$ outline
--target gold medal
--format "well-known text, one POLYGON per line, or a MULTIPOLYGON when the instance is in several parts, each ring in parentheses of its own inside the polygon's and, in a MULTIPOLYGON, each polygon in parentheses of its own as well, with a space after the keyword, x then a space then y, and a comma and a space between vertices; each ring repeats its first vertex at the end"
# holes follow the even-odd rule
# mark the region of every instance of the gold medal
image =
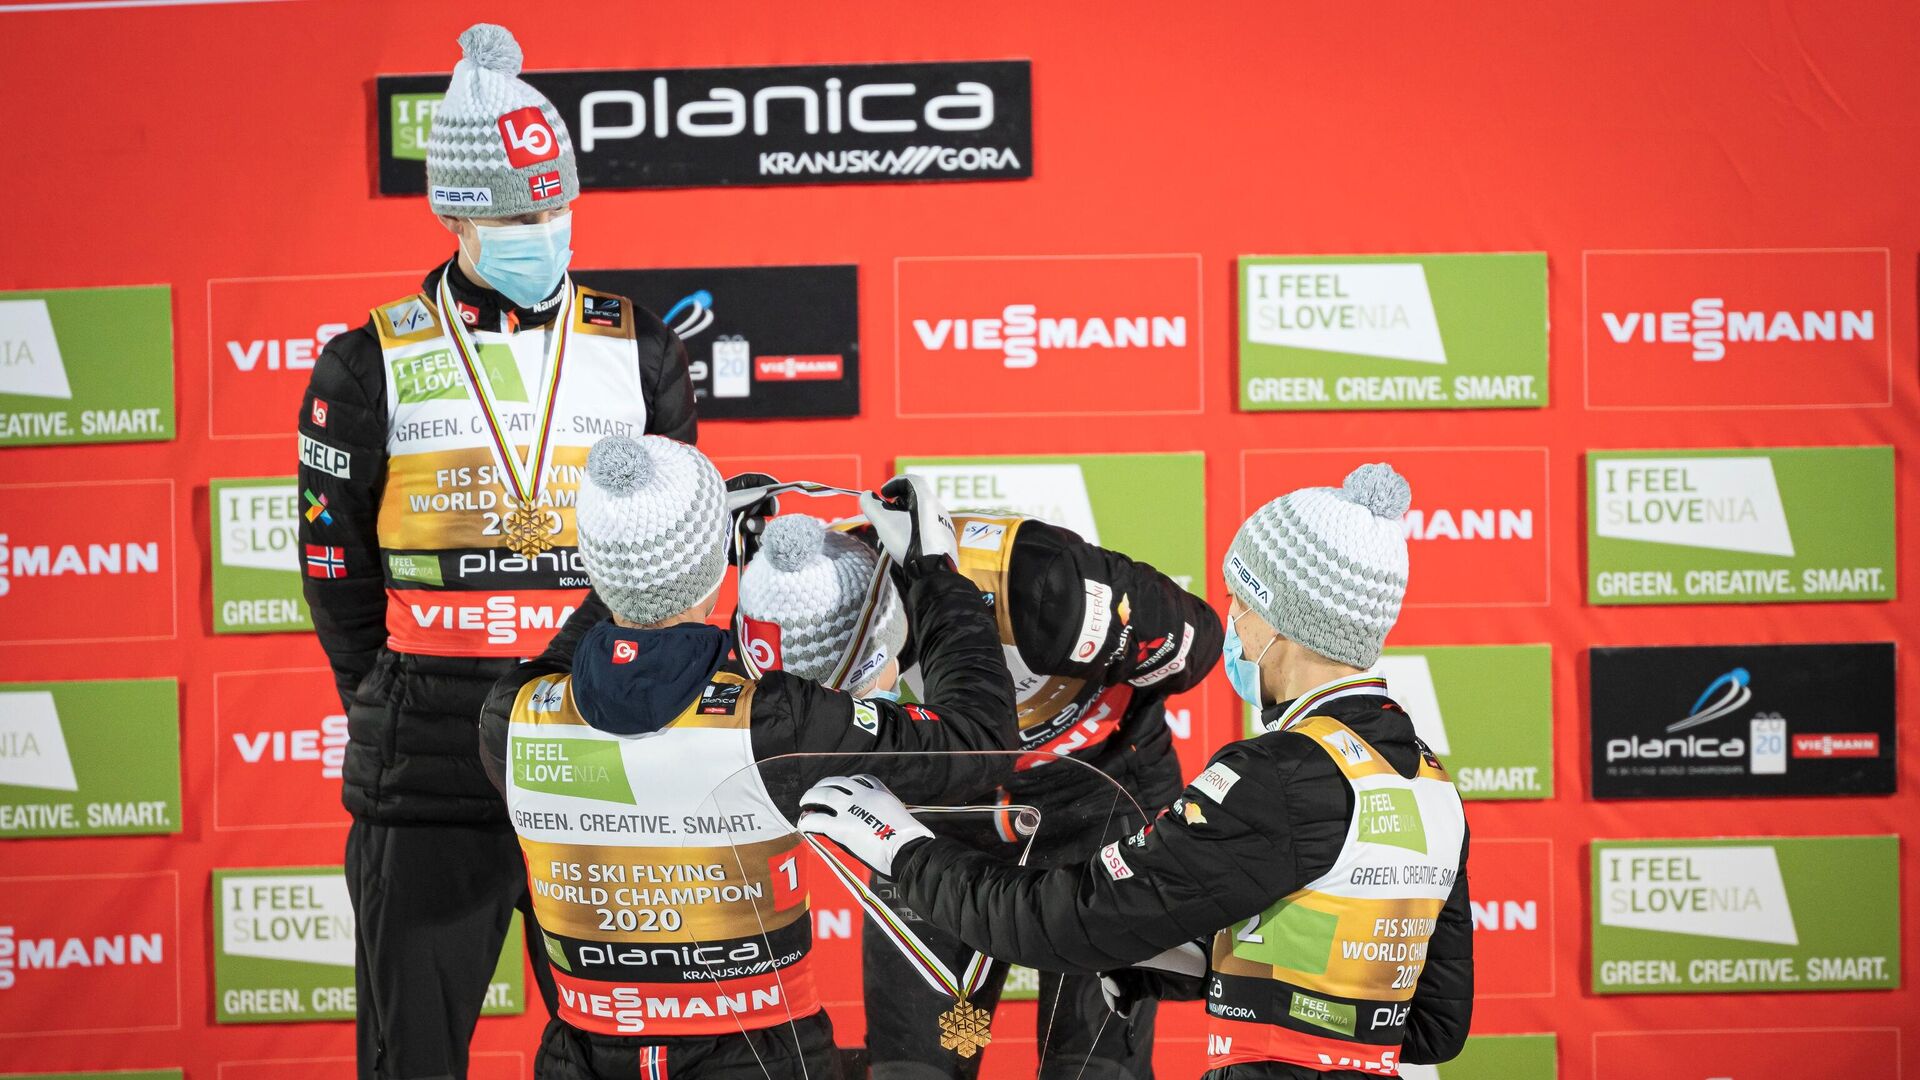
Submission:
POLYGON ((502 521, 502 530, 508 547, 523 558, 530 560, 554 547, 549 537, 548 515, 531 500, 518 500, 502 521))
POLYGON ((990 1029, 992 1014, 964 999, 957 999, 953 1007, 939 1017, 941 1036, 940 1044, 943 1049, 951 1050, 964 1059, 970 1059, 986 1047, 991 1041, 990 1029))

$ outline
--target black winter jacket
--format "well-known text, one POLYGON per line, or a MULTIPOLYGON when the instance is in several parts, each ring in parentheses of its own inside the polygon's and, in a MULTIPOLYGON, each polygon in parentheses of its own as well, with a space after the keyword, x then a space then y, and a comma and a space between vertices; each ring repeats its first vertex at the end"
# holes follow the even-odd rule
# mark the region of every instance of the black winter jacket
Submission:
MULTIPOLYGON (((1071 751, 1071 756, 1104 771, 1122 784, 1148 812, 1169 802, 1180 789, 1179 765, 1165 719, 1166 698, 1199 685, 1218 663, 1223 637, 1221 621, 1211 606, 1150 565, 1084 541, 1072 531, 1031 519, 1017 531, 1010 560, 1007 604, 1016 648, 1027 669, 1037 674, 1083 679, 1096 688, 1131 683, 1131 696, 1115 731, 1096 745, 1071 751), (1090 660, 1075 659, 1087 597, 1087 581, 1108 586, 1111 611, 1106 636, 1090 660)), ((1045 812, 1067 805, 1085 792, 1083 769, 1070 772, 1056 764, 1020 772, 1005 786, 1015 802, 1030 802, 1045 812)), ((1079 715, 1082 724, 1097 718, 1079 715)))
MULTIPOLYGON (((1353 792, 1326 752, 1298 732, 1276 731, 1229 745, 1213 756, 1241 777, 1222 802, 1189 786, 1184 796, 1206 806, 1205 820, 1192 824, 1180 813, 1165 813, 1120 849, 1132 875, 1116 879, 1097 856, 1077 865, 1044 871, 1008 865, 943 837, 916 842, 895 862, 894 877, 906 902, 922 916, 995 958, 1043 969, 1090 972, 1125 968, 1249 918, 1327 872, 1339 855, 1354 811, 1353 792)), ((1449 1060, 1461 1050, 1471 1022, 1473 971, 1467 852, 1463 845, 1459 874, 1441 914, 1413 997, 1401 1060, 1417 1064, 1449 1060)), ((1414 774, 1420 752, 1410 718, 1385 697, 1359 696, 1330 701, 1320 709, 1351 727, 1406 777, 1414 774)), ((1355 1073, 1319 1074, 1276 1066, 1259 1074, 1274 1077, 1361 1076, 1355 1073)), ((1267 710, 1270 721, 1290 702, 1267 710)))
MULTIPOLYGON (((346 565, 344 578, 303 577, 305 598, 349 716, 351 741, 343 770, 343 802, 356 816, 391 822, 505 822, 504 812, 473 757, 473 727, 485 694, 512 662, 481 658, 397 656, 387 652, 385 563, 378 543, 377 518, 386 474, 388 409, 384 360, 372 320, 327 342, 314 367, 296 424, 301 433, 348 454, 348 476, 340 477, 301 461, 297 472, 300 487, 326 499, 330 523, 300 522, 302 544, 342 547, 346 565), (324 427, 314 423, 314 399, 326 401, 324 427)), ((654 315, 630 303, 636 323, 637 359, 648 412, 647 431, 692 443, 697 433, 694 398, 684 346, 654 315)), ((426 274, 422 288, 432 294, 444 272, 456 301, 476 309, 480 327, 499 326, 512 317, 522 329, 543 326, 556 317, 558 304, 519 308, 502 296, 468 281, 452 260, 426 274)))

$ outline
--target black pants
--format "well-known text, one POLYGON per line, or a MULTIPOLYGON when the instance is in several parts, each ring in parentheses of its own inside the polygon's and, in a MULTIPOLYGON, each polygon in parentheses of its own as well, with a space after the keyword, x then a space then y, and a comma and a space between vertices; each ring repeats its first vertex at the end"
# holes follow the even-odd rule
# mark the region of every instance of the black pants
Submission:
MULTIPOLYGON (((1101 994, 1097 977, 1041 972, 1036 1028, 1041 1080, 1150 1080, 1156 1000, 1139 1002, 1131 1020, 1110 1013, 1101 994)), ((939 1016, 953 1006, 952 999, 931 989, 890 944, 869 926, 863 934, 862 952, 867 1010, 867 1046, 873 1060, 871 1080, 972 1080, 980 1074, 981 1054, 968 1059, 940 1046, 939 1016)), ((923 941, 959 974, 971 953, 955 939, 921 921, 910 924, 923 941)), ((992 1012, 997 1007, 1009 966, 996 961, 971 1001, 992 1012)))
POLYGON ((467 1076, 469 1046, 515 907, 523 912, 529 955, 539 991, 550 1014, 557 1008, 557 995, 531 909, 517 837, 509 828, 455 825, 384 825, 356 819, 347 838, 345 870, 357 926, 356 955, 358 1076, 364 1080, 455 1080, 467 1076))
MULTIPOLYGON (((1041 972, 1036 1029, 1040 1080, 1152 1080, 1151 1058, 1157 1000, 1140 1001, 1130 1019, 1115 1015, 1106 1007, 1097 976, 1041 972)), ((953 1006, 952 999, 932 989, 868 920, 862 930, 863 985, 873 1080, 975 1080, 983 1057, 964 1058, 940 1046, 939 1016, 953 1006)), ((1045 814, 1032 859, 1035 865, 1057 866, 1090 858, 1103 844, 1129 835, 1143 823, 1129 808, 1123 810, 1102 790, 1076 804, 1045 814)), ((958 975, 972 954, 958 939, 928 924, 898 902, 890 882, 876 876, 873 888, 958 975)), ((1015 848, 1000 841, 988 830, 949 825, 947 834, 1012 859, 1015 848)), ((971 1000, 979 1007, 995 1011, 1009 967, 996 962, 971 1000)))
POLYGON ((555 1019, 548 1023, 534 1067, 535 1080, 841 1080, 831 1024, 824 1010, 788 1024, 735 1034, 646 1039, 630 1036, 608 1036, 579 1031, 555 1019))

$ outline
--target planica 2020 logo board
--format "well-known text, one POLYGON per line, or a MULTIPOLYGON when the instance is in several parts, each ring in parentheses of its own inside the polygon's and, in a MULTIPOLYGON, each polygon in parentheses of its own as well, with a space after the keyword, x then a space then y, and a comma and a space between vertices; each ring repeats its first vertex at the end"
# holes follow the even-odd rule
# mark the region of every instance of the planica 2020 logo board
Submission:
MULTIPOLYGON (((1032 173, 1030 62, 1024 60, 671 69, 527 72, 524 79, 549 98, 570 130, 582 189, 857 183, 1025 178, 1032 173)), ((380 131, 379 188, 382 194, 424 194, 425 147, 435 107, 449 84, 445 74, 382 76, 376 80, 380 131)))
POLYGON ((1597 798, 1856 795, 1891 794, 1896 788, 1895 645, 1889 643, 1594 648, 1590 654, 1592 781, 1597 798))

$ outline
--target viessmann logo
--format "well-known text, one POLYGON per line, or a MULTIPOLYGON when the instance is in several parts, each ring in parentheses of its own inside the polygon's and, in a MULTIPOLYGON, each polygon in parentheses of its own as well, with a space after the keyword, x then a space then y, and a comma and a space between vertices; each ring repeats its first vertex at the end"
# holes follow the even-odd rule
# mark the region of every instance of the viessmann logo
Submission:
POLYGON ((1689 346, 1692 361, 1717 362, 1729 356, 1729 347, 1745 343, 1863 341, 1875 341, 1875 310, 1731 310, 1725 297, 1700 297, 1678 311, 1602 311, 1600 317, 1613 343, 1624 344, 1634 341, 1689 346))
POLYGON ((1892 361, 1889 338, 1890 253, 1882 249, 1630 252, 1587 252, 1584 258, 1584 337, 1587 353, 1586 389, 1589 403, 1598 407, 1638 408, 1731 407, 1884 404, 1889 401, 1892 361))
POLYGON ((160 552, 158 541, 113 540, 101 542, 57 544, 24 542, 0 531, 0 597, 8 596, 19 578, 57 578, 69 576, 132 575, 159 574, 160 552))
POLYGON ((0 991, 13 990, 23 979, 32 980, 36 972, 59 971, 76 968, 96 969, 157 965, 166 963, 166 942, 162 933, 112 932, 95 934, 39 936, 12 925, 0 925, 0 991))
POLYGON ((480 604, 441 601, 434 603, 409 603, 409 611, 418 628, 450 631, 486 631, 488 643, 505 645, 517 642, 522 631, 550 632, 558 628, 575 609, 572 604, 523 604, 513 594, 489 596, 480 604))
POLYGON ((317 726, 300 728, 279 728, 230 733, 231 740, 242 761, 250 765, 269 763, 313 762, 321 779, 339 779, 342 775, 346 747, 349 740, 347 718, 342 713, 322 716, 317 726))
POLYGON ((1202 399, 1201 284, 1197 255, 1064 256, 906 257, 895 260, 896 316, 901 414, 911 416, 1054 415, 1063 412, 1095 414, 1198 411, 1202 399))
POLYGON ((921 347, 935 354, 947 349, 998 352, 1009 370, 1035 367, 1042 351, 1104 349, 1185 348, 1188 340, 1188 324, 1185 315, 1141 314, 1096 315, 1083 318, 1040 315, 1036 304, 1020 303, 1005 305, 998 317, 914 319, 912 325, 921 347))

